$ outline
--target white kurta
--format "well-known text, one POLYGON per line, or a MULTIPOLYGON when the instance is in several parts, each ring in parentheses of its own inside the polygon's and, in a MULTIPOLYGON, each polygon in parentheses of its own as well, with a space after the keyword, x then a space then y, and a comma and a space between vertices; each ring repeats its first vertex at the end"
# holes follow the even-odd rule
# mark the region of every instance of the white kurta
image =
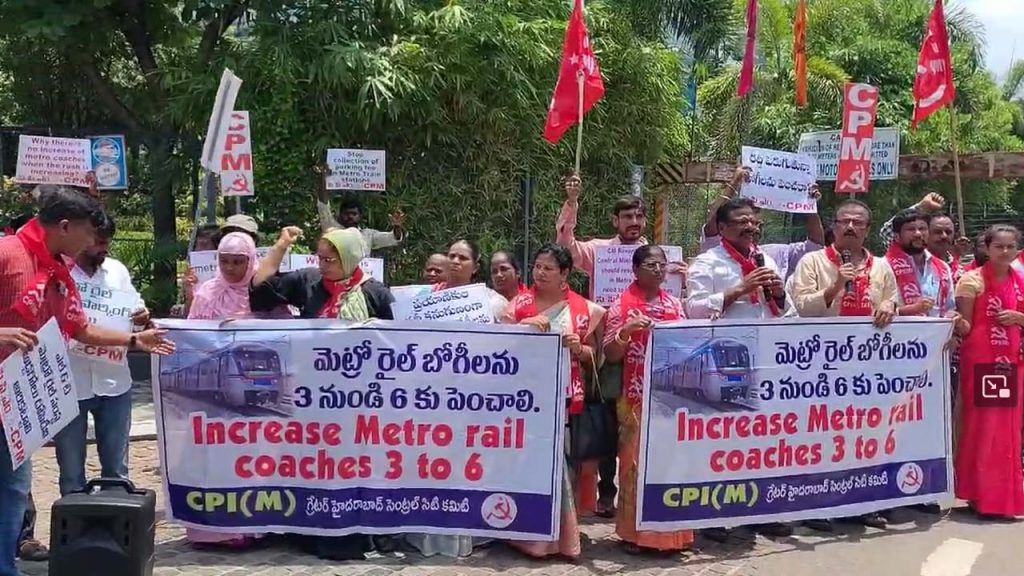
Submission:
MULTIPOLYGON (((775 318, 766 302, 764 292, 758 293, 758 303, 752 300, 753 293, 744 294, 725 310, 724 307, 725 292, 741 283, 743 278, 741 266, 726 251, 722 246, 716 246, 696 257, 689 266, 687 277, 687 292, 686 305, 687 317, 695 319, 710 318, 714 315, 728 319, 768 319, 775 318)), ((787 293, 783 316, 789 317, 797 316, 791 297, 787 293)), ((765 266, 781 277, 778 264, 765 253, 765 266)))

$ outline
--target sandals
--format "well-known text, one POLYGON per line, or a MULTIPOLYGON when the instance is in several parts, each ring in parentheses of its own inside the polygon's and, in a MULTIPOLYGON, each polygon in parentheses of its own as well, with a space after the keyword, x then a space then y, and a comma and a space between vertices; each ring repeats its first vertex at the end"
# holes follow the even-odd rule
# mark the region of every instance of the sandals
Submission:
POLYGON ((37 562, 41 562, 48 561, 49 557, 49 551, 48 547, 37 540, 29 538, 23 541, 19 544, 18 551, 18 557, 24 561, 37 562))

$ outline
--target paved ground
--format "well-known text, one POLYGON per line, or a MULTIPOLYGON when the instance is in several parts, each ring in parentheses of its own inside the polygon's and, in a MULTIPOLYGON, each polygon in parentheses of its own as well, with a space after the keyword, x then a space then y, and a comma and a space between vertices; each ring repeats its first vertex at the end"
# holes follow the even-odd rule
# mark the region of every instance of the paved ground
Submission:
MULTIPOLYGON (((425 559, 416 554, 394 554, 351 563, 328 563, 278 543, 257 550, 238 553, 199 551, 184 543, 182 530, 162 520, 158 521, 156 575, 235 576, 485 576, 497 573, 513 576, 581 576, 585 574, 627 574, 631 576, 819 576, 823 575, 934 576, 1000 576, 1024 573, 1021 551, 1024 534, 1024 523, 981 523, 957 508, 937 518, 908 511, 898 519, 903 521, 884 531, 843 526, 842 531, 827 538, 801 528, 793 538, 774 541, 741 533, 734 543, 723 546, 698 538, 696 549, 680 556, 635 558, 621 553, 609 522, 590 522, 583 528, 589 540, 580 563, 529 560, 500 545, 479 551, 470 559, 454 560, 438 557, 425 559)), ((145 420, 149 391, 139 393, 134 430, 139 437, 130 448, 130 471, 135 484, 159 491, 159 465, 156 443, 148 437, 152 428, 145 420)), ((52 448, 44 448, 34 458, 34 493, 40 513, 36 536, 48 541, 49 508, 57 496, 57 469, 52 448)), ((47 575, 46 563, 21 563, 25 576, 47 575)), ((90 475, 99 475, 94 455, 90 453, 90 475)), ((158 496, 158 519, 163 517, 163 496, 158 496)))

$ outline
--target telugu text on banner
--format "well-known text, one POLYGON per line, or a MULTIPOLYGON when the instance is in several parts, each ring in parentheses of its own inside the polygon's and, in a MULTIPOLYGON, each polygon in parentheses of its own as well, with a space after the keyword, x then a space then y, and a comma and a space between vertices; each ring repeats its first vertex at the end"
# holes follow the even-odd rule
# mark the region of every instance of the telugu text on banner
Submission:
POLYGON ((952 493, 947 340, 952 332, 949 319, 902 319, 881 332, 871 327, 870 320, 802 319, 769 322, 685 321, 655 327, 650 345, 642 428, 644 449, 640 462, 639 529, 657 531, 850 516, 907 505, 934 502, 952 493))
MULTIPOLYGON (((76 286, 82 300, 83 308, 90 322, 100 327, 126 333, 132 332, 132 316, 140 306, 140 300, 137 293, 106 287, 94 282, 77 282, 76 286)), ((104 363, 118 365, 127 365, 127 348, 119 346, 94 346, 72 341, 71 352, 77 356, 104 363)))
POLYGON ((811 195, 812 188, 815 183, 815 160, 808 155, 745 146, 741 148, 742 166, 750 168, 751 172, 749 180, 741 186, 741 195, 752 199, 759 208, 792 213, 817 213, 817 202, 811 195))
POLYGON ((435 327, 419 323, 379 323, 349 325, 336 321, 240 321, 223 330, 214 322, 162 322, 178 348, 172 356, 154 359, 154 391, 169 516, 188 526, 227 532, 285 532, 328 535, 412 532, 542 540, 558 536, 564 423, 564 385, 568 363, 558 336, 514 326, 435 327))

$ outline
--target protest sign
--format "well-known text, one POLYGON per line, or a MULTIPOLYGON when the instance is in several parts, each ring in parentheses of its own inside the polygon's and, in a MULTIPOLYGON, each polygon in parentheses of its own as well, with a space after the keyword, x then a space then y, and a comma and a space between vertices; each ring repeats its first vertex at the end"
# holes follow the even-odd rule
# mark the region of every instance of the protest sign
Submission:
POLYGON ((800 213, 817 213, 817 202, 810 194, 811 188, 815 183, 815 164, 813 158, 808 155, 743 146, 741 151, 742 165, 751 169, 750 180, 742 185, 740 192, 741 196, 750 198, 761 208, 785 212, 800 213))
POLYGON ((835 193, 866 193, 869 187, 873 138, 878 102, 878 88, 866 84, 846 83, 844 93, 843 126, 840 137, 840 145, 835 193))
MULTIPOLYGON (((363 272, 373 278, 381 282, 384 282, 384 260, 380 258, 365 257, 359 265, 363 272)), ((291 269, 295 270, 318 267, 319 263, 319 258, 314 254, 297 254, 291 256, 290 261, 291 269)))
POLYGON ((168 515, 186 526, 221 532, 282 532, 321 535, 404 533, 462 534, 507 539, 548 540, 557 539, 563 464, 564 392, 569 363, 558 336, 515 326, 429 326, 391 322, 349 325, 335 321, 239 321, 223 331, 216 322, 161 322, 178 348, 172 356, 154 358, 154 396, 168 515))
POLYGON ((873 329, 870 319, 829 318, 764 321, 680 321, 655 327, 648 353, 642 424, 643 448, 640 459, 639 529, 659 531, 850 516, 914 504, 934 502, 952 493, 947 340, 952 332, 949 319, 912 318, 899 320, 883 331, 873 329))
POLYGON ((384 191, 386 182, 385 161, 385 150, 339 149, 328 149, 326 162, 328 170, 325 180, 327 190, 361 190, 384 191))
POLYGON ((423 284, 420 285, 391 286, 389 288, 393 296, 397 300, 410 300, 417 297, 429 295, 432 291, 433 285, 423 284))
MULTIPOLYGON (((632 263, 632 256, 639 245, 612 245, 596 247, 591 300, 604 307, 613 305, 635 278, 632 263)), ((680 297, 683 291, 682 280, 678 275, 667 275, 663 287, 674 296, 680 297)), ((661 246, 669 262, 683 262, 683 249, 678 246, 661 246)))
POLYGON ((70 368, 66 344, 55 319, 51 319, 37 332, 38 344, 31 352, 15 351, 0 364, 0 416, 13 466, 15 470, 79 415, 77 395, 70 368))
MULTIPOLYGON (((218 268, 218 255, 217 251, 194 251, 189 253, 189 265, 190 269, 197 279, 197 285, 201 284, 206 281, 213 278, 217 274, 218 268)), ((278 269, 279 273, 284 273, 292 270, 292 262, 290 253, 286 253, 278 269)), ((257 262, 268 254, 272 247, 257 247, 256 253, 257 257, 257 262)))
POLYGON ((222 75, 208 126, 201 159, 201 165, 209 172, 218 172, 221 153, 225 148, 229 122, 242 81, 226 67, 222 75))
POLYGON ((254 184, 249 112, 245 111, 235 111, 230 114, 230 119, 227 126, 227 134, 219 163, 220 183, 222 193, 226 196, 253 196, 255 192, 254 184))
MULTIPOLYGON (((840 147, 840 130, 803 133, 799 138, 798 153, 810 155, 815 161, 817 169, 817 180, 822 181, 835 181, 840 147)), ((875 128, 872 142, 870 180, 896 180, 898 176, 900 145, 900 128, 890 127, 875 128)))
POLYGON ((91 164, 97 180, 97 190, 122 190, 128 188, 125 136, 121 135, 90 136, 91 150, 91 164))
POLYGON ((456 322, 471 322, 487 324, 494 322, 494 308, 491 302, 491 290, 484 284, 481 283, 418 294, 404 293, 393 294, 395 301, 391 306, 395 320, 426 320, 456 322))
MULTIPOLYGON (((90 282, 76 282, 77 289, 82 299, 82 304, 90 323, 105 328, 127 333, 132 331, 131 315, 140 308, 140 298, 136 292, 113 289, 90 282)), ((71 353, 80 357, 99 362, 117 365, 127 365, 127 347, 108 347, 89 345, 72 340, 70 349, 71 353)))
POLYGON ((20 135, 19 140, 18 157, 16 169, 15 181, 20 184, 54 184, 87 187, 88 183, 86 179, 88 172, 92 170, 92 161, 91 142, 87 139, 57 138, 26 135, 20 135))

